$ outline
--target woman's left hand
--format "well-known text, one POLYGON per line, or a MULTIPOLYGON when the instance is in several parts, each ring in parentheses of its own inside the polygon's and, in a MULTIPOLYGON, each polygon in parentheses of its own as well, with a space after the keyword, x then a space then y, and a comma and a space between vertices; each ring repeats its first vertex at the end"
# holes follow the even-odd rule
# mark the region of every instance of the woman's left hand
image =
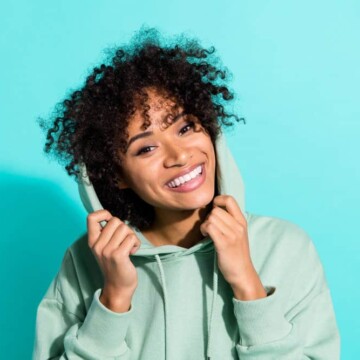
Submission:
POLYGON ((251 261, 246 220, 234 198, 228 195, 218 195, 213 200, 213 208, 210 212, 205 220, 200 227, 201 233, 205 236, 209 235, 213 241, 217 254, 219 268, 225 279, 231 286, 234 292, 235 297, 240 300, 252 300, 268 296, 251 261))

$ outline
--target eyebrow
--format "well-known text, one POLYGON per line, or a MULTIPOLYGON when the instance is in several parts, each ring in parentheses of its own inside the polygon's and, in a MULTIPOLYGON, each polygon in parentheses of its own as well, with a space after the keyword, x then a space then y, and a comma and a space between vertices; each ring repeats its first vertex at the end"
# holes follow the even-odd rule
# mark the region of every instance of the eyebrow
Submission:
MULTIPOLYGON (((153 135, 153 131, 145 131, 147 132, 143 132, 136 135, 131 138, 128 143, 127 148, 128 149, 133 142, 141 138, 148 137, 152 135, 153 135)), ((171 124, 175 123, 177 121, 187 113, 183 112, 174 117, 171 124)))

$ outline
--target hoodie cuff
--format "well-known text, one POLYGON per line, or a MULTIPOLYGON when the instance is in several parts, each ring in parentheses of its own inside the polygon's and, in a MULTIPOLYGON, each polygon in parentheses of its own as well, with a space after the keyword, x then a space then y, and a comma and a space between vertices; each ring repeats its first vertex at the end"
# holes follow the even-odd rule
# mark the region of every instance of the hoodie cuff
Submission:
POLYGON ((111 356, 124 352, 124 340, 134 311, 132 302, 129 311, 122 313, 113 312, 104 306, 99 299, 101 289, 98 289, 94 294, 93 300, 83 323, 78 332, 78 341, 90 351, 95 353, 99 353, 99 348, 102 355, 111 356))
POLYGON ((252 346, 272 342, 284 338, 290 333, 292 326, 284 317, 283 310, 279 302, 276 290, 274 287, 265 287, 268 296, 257 300, 243 301, 237 299, 233 297, 234 312, 238 325, 240 336, 240 345, 245 346, 252 346))

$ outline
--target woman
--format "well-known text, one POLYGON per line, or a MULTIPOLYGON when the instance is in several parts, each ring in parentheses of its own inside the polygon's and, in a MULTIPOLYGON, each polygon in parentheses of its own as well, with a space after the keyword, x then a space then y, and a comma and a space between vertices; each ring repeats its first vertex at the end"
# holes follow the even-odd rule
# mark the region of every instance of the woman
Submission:
POLYGON ((46 150, 54 153, 65 162, 68 173, 79 177, 80 194, 89 214, 87 221, 88 232, 68 249, 59 272, 38 308, 34 359, 243 359, 339 359, 339 338, 330 295, 321 263, 310 239, 300 227, 281 219, 245 212, 244 191, 241 176, 225 142, 220 127, 231 125, 230 117, 238 118, 225 110, 225 104, 233 98, 225 83, 226 73, 217 66, 211 51, 204 50, 194 41, 178 42, 176 46, 160 45, 159 39, 146 35, 145 40, 140 37, 129 47, 119 48, 108 64, 94 69, 81 90, 73 92, 63 103, 60 111, 48 130, 46 150))

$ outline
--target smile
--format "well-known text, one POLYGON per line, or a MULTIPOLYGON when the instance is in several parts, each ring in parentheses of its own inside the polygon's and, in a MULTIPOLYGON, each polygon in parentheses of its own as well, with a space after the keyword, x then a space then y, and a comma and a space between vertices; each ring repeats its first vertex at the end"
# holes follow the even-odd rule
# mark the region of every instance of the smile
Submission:
POLYGON ((173 188, 182 185, 187 182, 188 182, 200 175, 202 171, 202 166, 200 165, 192 171, 184 175, 177 178, 176 178, 167 184, 168 186, 173 188))
POLYGON ((195 189, 201 185, 204 182, 205 178, 205 169, 204 164, 198 165, 195 169, 188 173, 184 175, 174 179, 165 185, 169 188, 174 191, 180 192, 184 192, 191 191, 195 189))

